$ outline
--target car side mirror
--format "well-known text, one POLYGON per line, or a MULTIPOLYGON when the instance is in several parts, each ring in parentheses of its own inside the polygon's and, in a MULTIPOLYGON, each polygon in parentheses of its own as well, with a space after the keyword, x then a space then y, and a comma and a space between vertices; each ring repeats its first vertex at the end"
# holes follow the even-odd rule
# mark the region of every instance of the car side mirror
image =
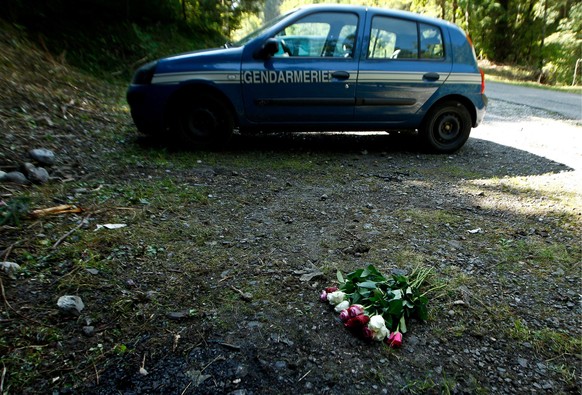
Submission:
POLYGON ((264 59, 269 58, 275 55, 279 50, 279 43, 277 39, 273 38, 269 38, 263 45, 255 54, 255 58, 262 58, 264 59))

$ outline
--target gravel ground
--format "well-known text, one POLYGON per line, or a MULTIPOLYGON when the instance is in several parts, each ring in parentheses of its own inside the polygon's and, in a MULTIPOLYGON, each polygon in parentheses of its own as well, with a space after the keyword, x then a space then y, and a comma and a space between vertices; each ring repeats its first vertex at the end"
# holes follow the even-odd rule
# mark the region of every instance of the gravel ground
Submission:
MULTIPOLYGON (((3 388, 13 393, 159 394, 288 394, 405 393, 578 394, 581 390, 580 259, 581 209, 580 126, 550 114, 509 103, 492 101, 485 124, 476 129, 465 147, 454 155, 427 155, 416 151, 410 139, 390 135, 336 135, 332 134, 236 136, 230 149, 220 152, 180 152, 135 137, 127 115, 117 104, 118 90, 57 69, 51 74, 54 85, 10 69, 0 74, 0 82, 10 96, 1 100, 2 168, 13 168, 30 148, 45 147, 55 150, 59 162, 51 170, 52 182, 42 187, 2 185, 2 200, 29 195, 36 208, 69 202, 87 209, 85 214, 24 221, 23 226, 2 226, 2 257, 19 263, 25 269, 14 279, 2 277, 5 310, 2 315, 3 388), (336 270, 348 272, 372 263, 385 274, 419 265, 434 268, 430 284, 444 287, 430 294, 428 322, 410 322, 403 347, 397 350, 355 339, 342 326, 329 306, 318 301, 319 290, 334 283, 336 270), (54 310, 57 297, 69 291, 81 296, 87 306, 79 317, 64 317, 54 310), (95 232, 95 224, 126 223, 128 227, 110 232, 95 232), (306 280, 304 273, 321 272, 306 280)), ((35 70, 25 64, 16 70, 35 70)), ((31 65, 44 60, 33 56, 31 65)), ((14 46, 2 51, 8 57, 14 46)))
MULTIPOLYGON (((235 302, 230 312, 232 323, 225 332, 215 330, 224 317, 224 306, 213 306, 205 315, 207 334, 192 338, 183 353, 164 353, 150 363, 147 377, 137 374, 137 360, 129 370, 111 369, 101 378, 108 383, 93 389, 103 395, 121 389, 123 393, 170 392, 255 394, 272 392, 274 387, 283 393, 579 393, 579 358, 560 349, 550 333, 580 338, 579 235, 580 205, 555 201, 564 192, 580 203, 579 173, 574 162, 557 161, 554 150, 545 150, 539 139, 515 147, 508 143, 508 124, 519 132, 532 123, 556 126, 575 131, 578 127, 551 118, 519 120, 520 106, 491 103, 490 116, 498 121, 490 123, 455 156, 434 156, 415 153, 406 142, 381 136, 346 136, 310 135, 297 138, 278 136, 241 139, 236 150, 223 155, 244 155, 260 146, 261 152, 282 160, 297 159, 313 163, 304 172, 284 167, 258 170, 252 166, 202 166, 198 172, 199 182, 209 185, 211 204, 193 215, 197 221, 211 227, 215 238, 208 242, 227 250, 228 261, 209 280, 222 284, 204 291, 213 293, 232 285, 256 295, 252 300, 235 302), (328 307, 316 301, 319 289, 333 283, 335 270, 350 271, 372 262, 385 272, 410 267, 410 262, 418 259, 433 267, 440 277, 450 280, 448 293, 432 301, 430 322, 412 324, 401 351, 363 343, 347 334, 328 307), (536 251, 504 253, 502 244, 510 247, 520 242, 570 246, 572 258, 541 263, 534 256, 536 251), (315 268, 325 275, 308 282, 300 281, 300 275, 315 268), (502 128, 504 133, 487 133, 502 128)), ((193 324, 177 324, 171 331, 188 333, 193 324)), ((137 348, 139 356, 148 354, 146 345, 137 348)), ((157 177, 147 165, 142 174, 157 177)), ((173 177, 186 177, 172 170, 173 177)), ((520 143, 524 138, 509 137, 520 143)))

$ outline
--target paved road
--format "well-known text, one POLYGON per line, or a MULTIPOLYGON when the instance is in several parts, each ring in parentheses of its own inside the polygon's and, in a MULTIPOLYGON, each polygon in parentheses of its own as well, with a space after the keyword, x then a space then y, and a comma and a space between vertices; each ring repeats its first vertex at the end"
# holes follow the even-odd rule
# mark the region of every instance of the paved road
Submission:
POLYGON ((526 105, 533 108, 541 109, 559 114, 568 119, 582 121, 582 95, 571 93, 553 91, 549 90, 518 86, 492 82, 486 82, 486 94, 492 100, 504 101, 509 103, 526 105))
POLYGON ((486 92, 490 100, 486 115, 483 123, 471 132, 472 137, 490 141, 503 145, 519 149, 562 163, 575 170, 576 183, 582 188, 582 137, 582 95, 565 93, 525 87, 519 87, 498 83, 487 83, 486 92))

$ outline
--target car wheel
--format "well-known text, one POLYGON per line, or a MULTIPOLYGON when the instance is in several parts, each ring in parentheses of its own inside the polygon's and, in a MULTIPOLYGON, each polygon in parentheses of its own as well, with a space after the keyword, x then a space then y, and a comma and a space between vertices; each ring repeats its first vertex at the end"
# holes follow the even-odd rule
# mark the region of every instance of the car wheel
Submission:
POLYGON ((442 153, 450 153, 455 151, 462 147, 468 139, 472 125, 471 117, 465 106, 458 102, 454 101, 448 101, 437 105, 431 110, 425 119, 421 132, 421 136, 424 144, 427 149, 433 152, 442 153))
POLYGON ((173 116, 173 128, 178 135, 181 141, 189 146, 198 147, 218 147, 227 143, 231 136, 233 131, 234 125, 233 117, 226 103, 219 98, 213 95, 208 95, 197 98, 189 97, 181 99, 173 116))

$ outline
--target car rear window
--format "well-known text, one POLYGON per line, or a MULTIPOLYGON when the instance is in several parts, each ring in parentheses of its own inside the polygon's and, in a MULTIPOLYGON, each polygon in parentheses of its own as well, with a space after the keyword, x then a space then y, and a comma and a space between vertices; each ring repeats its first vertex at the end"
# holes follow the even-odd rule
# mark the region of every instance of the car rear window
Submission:
POLYGON ((372 22, 368 52, 368 59, 440 59, 444 58, 444 49, 441 30, 437 27, 426 24, 418 24, 413 21, 381 16, 375 16, 372 22))
POLYGON ((424 59, 440 59, 444 58, 444 48, 441 30, 437 27, 431 25, 425 24, 419 24, 420 38, 420 57, 424 59))

